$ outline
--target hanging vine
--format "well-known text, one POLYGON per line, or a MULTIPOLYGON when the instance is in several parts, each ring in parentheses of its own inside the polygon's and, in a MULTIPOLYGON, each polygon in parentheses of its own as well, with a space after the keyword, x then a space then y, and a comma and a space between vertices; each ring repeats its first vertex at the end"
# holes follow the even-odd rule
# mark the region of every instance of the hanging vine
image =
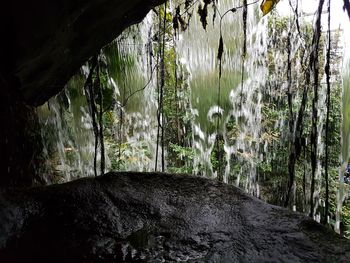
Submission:
MULTIPOLYGON (((161 127, 160 118, 160 96, 159 98, 160 90, 159 79, 160 71, 158 67, 157 69, 157 79, 156 77, 157 85, 157 94, 158 92, 157 99, 158 106, 157 113, 157 126, 156 145, 155 162, 155 166, 154 170, 157 171, 158 169, 158 158, 159 152, 160 132, 160 125, 161 127)), ((158 44, 156 60, 156 64, 160 66, 161 54, 161 47, 160 49, 161 43, 161 16, 157 12, 158 18, 158 29, 157 40, 158 44)))
POLYGON ((327 43, 326 64, 325 68, 326 78, 327 91, 326 104, 327 106, 325 132, 325 192, 326 190, 325 197, 325 207, 323 223, 326 224, 327 222, 328 215, 329 209, 329 176, 328 172, 329 162, 329 129, 330 117, 331 101, 330 78, 330 64, 331 54, 330 56, 331 50, 331 33, 330 29, 331 13, 331 2, 332 1, 328 0, 328 33, 327 31, 328 36, 327 43))
POLYGON ((247 21, 248 11, 247 0, 243 0, 243 17, 242 15, 243 23, 243 43, 241 61, 241 81, 240 100, 240 109, 242 108, 243 98, 244 81, 244 77, 245 73, 244 74, 245 66, 245 61, 247 50, 247 21))
MULTIPOLYGON (((161 72, 160 76, 161 80, 160 93, 161 91, 160 98, 160 107, 161 113, 160 111, 161 117, 161 162, 162 172, 165 172, 165 143, 164 134, 165 130, 164 123, 165 125, 164 110, 164 98, 165 78, 165 43, 166 45, 165 33, 163 33, 163 36, 161 50, 161 72)), ((163 28, 163 32, 165 32, 167 26, 166 22, 167 10, 167 1, 165 1, 164 7, 163 28)))
POLYGON ((312 172, 311 176, 310 203, 310 216, 312 217, 314 213, 314 202, 315 180, 317 165, 317 157, 318 151, 317 147, 318 135, 317 131, 318 113, 318 102, 319 98, 318 94, 319 78, 319 60, 318 56, 319 52, 319 45, 321 33, 321 19, 323 7, 325 0, 320 0, 317 12, 317 16, 316 21, 314 35, 315 40, 312 46, 314 54, 314 58, 311 61, 311 68, 313 72, 313 87, 314 97, 312 103, 312 118, 311 143, 311 164, 312 172))
MULTIPOLYGON (((289 115, 289 133, 292 140, 293 139, 294 125, 294 120, 293 103, 292 99, 293 99, 291 88, 292 80, 291 57, 291 33, 289 29, 287 40, 287 96, 289 115)), ((289 201, 293 188, 295 175, 296 153, 295 145, 291 139, 290 145, 290 150, 288 162, 289 183, 288 188, 285 207, 286 206, 288 206, 289 201)))
POLYGON ((97 100, 98 105, 99 103, 98 120, 98 134, 100 145, 100 153, 101 157, 100 164, 100 170, 102 176, 105 172, 105 150, 104 143, 103 122, 103 112, 104 114, 103 107, 103 98, 101 82, 100 77, 100 63, 101 62, 97 61, 96 72, 96 84, 98 93, 97 100))
POLYGON ((166 171, 165 170, 165 152, 164 145, 164 122, 163 101, 164 97, 165 75, 165 38, 165 34, 167 27, 166 21, 167 9, 166 11, 167 5, 167 0, 164 4, 163 19, 159 14, 159 21, 158 44, 158 54, 157 58, 160 67, 157 73, 158 77, 157 76, 158 88, 158 99, 157 122, 158 120, 157 137, 156 155, 155 166, 155 171, 157 171, 158 163, 158 159, 159 143, 161 147, 161 162, 162 172, 166 171), (161 36, 161 31, 163 33, 161 36))
MULTIPOLYGON (((321 33, 321 17, 324 0, 320 0, 317 12, 316 22, 315 22, 309 60, 308 67, 305 71, 305 84, 303 89, 302 98, 296 121, 292 139, 293 145, 291 149, 290 158, 296 159, 292 162, 294 162, 298 159, 301 153, 302 147, 305 147, 303 135, 303 120, 308 98, 309 87, 311 86, 311 76, 314 76, 313 82, 314 94, 312 105, 312 119, 311 142, 311 161, 312 171, 310 192, 311 190, 310 205, 310 216, 313 212, 314 204, 313 198, 315 182, 315 177, 317 162, 317 110, 318 96, 319 74, 319 65, 318 61, 319 51, 319 45, 321 33)), ((288 186, 287 194, 285 202, 285 206, 288 206, 295 178, 295 172, 291 171, 288 186)))
POLYGON ((94 146, 94 175, 97 176, 97 166, 98 144, 100 142, 101 149, 100 147, 101 160, 100 167, 101 174, 104 174, 105 165, 104 154, 103 128, 102 119, 103 110, 102 105, 102 95, 100 79, 99 73, 100 75, 98 56, 94 56, 91 61, 91 65, 90 69, 89 74, 85 83, 84 88, 86 95, 87 102, 89 107, 90 114, 92 119, 93 131, 95 139, 94 146), (98 100, 101 105, 98 111, 96 104, 96 100, 98 100), (101 96, 96 96, 94 88, 95 86, 101 96), (93 77, 96 68, 96 79, 94 82, 93 77))

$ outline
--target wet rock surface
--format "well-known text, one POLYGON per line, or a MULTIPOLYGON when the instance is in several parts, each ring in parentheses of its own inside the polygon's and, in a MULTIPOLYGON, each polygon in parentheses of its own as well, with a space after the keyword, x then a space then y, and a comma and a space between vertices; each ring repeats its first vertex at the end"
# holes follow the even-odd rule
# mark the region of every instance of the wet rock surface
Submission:
POLYGON ((23 190, 7 189, 0 192, 0 262, 350 262, 350 242, 301 214, 291 212, 282 208, 266 204, 244 193, 239 189, 212 180, 184 175, 177 175, 150 173, 110 173, 100 177, 82 179, 66 184, 23 190))

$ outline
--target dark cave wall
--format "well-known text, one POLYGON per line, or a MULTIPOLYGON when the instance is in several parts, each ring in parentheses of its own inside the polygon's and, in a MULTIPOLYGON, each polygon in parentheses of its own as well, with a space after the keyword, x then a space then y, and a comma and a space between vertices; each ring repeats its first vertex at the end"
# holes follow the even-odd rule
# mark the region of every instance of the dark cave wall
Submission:
POLYGON ((10 75, 0 74, 0 123, 1 121, 0 138, 0 186, 32 185, 35 175, 36 157, 40 148, 40 139, 38 131, 37 120, 34 108, 23 102, 23 99, 19 91, 20 85, 18 79, 10 75))
POLYGON ((4 43, 6 47, 2 50, 4 61, 0 62, 5 65, 11 65, 11 73, 18 77, 21 83, 20 89, 26 102, 31 105, 40 105, 59 92, 71 77, 88 58, 97 53, 99 49, 111 41, 127 27, 142 20, 150 9, 165 0, 81 0, 75 1, 67 0, 45 1, 47 0, 30 1, 18 0, 9 2, 5 15, 6 28, 1 30, 6 35, 11 37, 4 43))
POLYGON ((76 0, 55 0, 51 1, 43 0, 31 1, 15 0, 3 2, 0 14, 0 34, 3 39, 0 43, 0 104, 2 128, 0 132, 1 159, 0 172, 0 186, 13 185, 31 185, 33 180, 36 157, 40 149, 37 136, 37 123, 35 115, 35 107, 44 103, 51 97, 61 91, 71 76, 92 56, 121 33, 127 27, 142 20, 147 13, 155 6, 165 2, 165 0, 76 0))

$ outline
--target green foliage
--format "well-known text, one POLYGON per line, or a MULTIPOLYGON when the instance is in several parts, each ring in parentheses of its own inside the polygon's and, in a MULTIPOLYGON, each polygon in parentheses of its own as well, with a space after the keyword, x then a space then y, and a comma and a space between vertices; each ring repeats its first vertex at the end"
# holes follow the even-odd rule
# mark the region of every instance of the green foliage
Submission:
MULTIPOLYGON (((288 179, 288 165, 291 135, 289 129, 289 121, 293 118, 295 122, 301 103, 301 96, 303 89, 307 83, 307 70, 309 66, 309 47, 313 33, 311 24, 301 27, 301 35, 304 44, 296 50, 291 58, 291 74, 290 91, 292 95, 292 107, 293 115, 290 115, 287 99, 287 89, 283 88, 288 81, 286 66, 288 62, 287 52, 289 31, 292 26, 289 18, 283 18, 271 16, 268 23, 269 27, 268 67, 269 71, 269 91, 263 99, 264 105, 262 111, 264 116, 262 126, 263 131, 267 136, 262 140, 268 143, 268 149, 265 153, 263 160, 259 165, 260 178, 265 178, 263 183, 263 198, 272 203, 283 205, 283 200, 276 200, 273 195, 269 195, 268 192, 282 193, 287 190, 283 187, 288 179), (268 96, 271 92, 277 95, 272 98, 268 96), (275 125, 283 119, 283 125, 275 125), (278 62, 274 58, 277 53, 279 57, 278 62)), ((339 186, 339 159, 341 148, 341 125, 342 121, 341 114, 341 82, 332 82, 328 148, 329 146, 329 154, 328 165, 330 185, 330 218, 334 223, 337 200, 337 190, 339 186)), ((310 99, 305 106, 305 111, 303 115, 303 133, 300 138, 305 141, 302 145, 301 154, 295 165, 295 203, 299 211, 308 212, 311 167, 310 160, 311 146, 306 143, 311 133, 311 104, 310 99)), ((320 187, 320 200, 325 201, 325 192, 324 171, 326 163, 322 153, 321 160, 321 177, 315 181, 320 187)), ((320 73, 323 74, 324 60, 324 55, 321 51, 319 55, 320 73)), ((346 208, 343 212, 345 228, 349 222, 346 208)), ((335 68, 341 61, 334 55, 332 62, 335 68)), ((321 38, 319 50, 323 50, 325 40, 321 38)), ((324 216, 323 206, 319 206, 317 212, 324 216)), ((319 90, 325 90, 325 85, 319 83, 319 90)), ((321 136, 321 142, 326 143, 324 136, 321 136)), ((325 129, 325 119, 320 127, 325 129)), ((341 79, 341 75, 337 75, 334 80, 341 79)), ((308 97, 312 97, 311 89, 309 89, 308 97)), ((340 40, 333 36, 335 43, 340 40)), ((322 74, 318 77, 322 80, 322 74)))
MULTIPOLYGON (((161 108, 163 119, 165 123, 162 128, 164 129, 164 143, 167 153, 168 170, 174 172, 182 172, 192 173, 192 165, 194 153, 189 142, 191 139, 191 121, 193 118, 189 112, 191 92, 187 80, 189 75, 185 67, 179 61, 177 54, 175 37, 171 25, 174 19, 171 13, 167 12, 166 17, 166 26, 163 25, 164 15, 164 7, 158 8, 159 18, 159 24, 166 29, 162 31, 166 43, 159 41, 154 47, 154 54, 159 54, 161 60, 164 64, 164 86, 163 88, 161 108), (160 52, 164 44, 164 53, 160 52)), ((162 69, 160 66, 158 76, 162 76, 162 69)), ((161 94, 159 88, 157 96, 161 94)), ((159 28, 158 24, 155 28, 159 28)))
POLYGON ((185 173, 192 174, 193 169, 192 164, 196 153, 192 147, 185 147, 171 143, 170 143, 169 147, 170 153, 177 157, 177 163, 175 162, 170 162, 174 165, 169 167, 168 168, 169 171, 175 173, 185 173))

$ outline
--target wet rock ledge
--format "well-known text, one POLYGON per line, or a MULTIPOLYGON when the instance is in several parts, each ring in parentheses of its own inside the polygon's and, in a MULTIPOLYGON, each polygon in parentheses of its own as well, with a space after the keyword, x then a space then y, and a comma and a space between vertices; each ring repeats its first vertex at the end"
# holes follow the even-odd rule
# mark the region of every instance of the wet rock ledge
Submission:
POLYGON ((111 173, 95 178, 87 178, 64 184, 20 190, 16 189, 0 190, 0 262, 350 262, 350 242, 301 214, 291 212, 282 208, 266 204, 247 195, 238 189, 212 180, 184 175, 175 175, 155 173, 111 173))

